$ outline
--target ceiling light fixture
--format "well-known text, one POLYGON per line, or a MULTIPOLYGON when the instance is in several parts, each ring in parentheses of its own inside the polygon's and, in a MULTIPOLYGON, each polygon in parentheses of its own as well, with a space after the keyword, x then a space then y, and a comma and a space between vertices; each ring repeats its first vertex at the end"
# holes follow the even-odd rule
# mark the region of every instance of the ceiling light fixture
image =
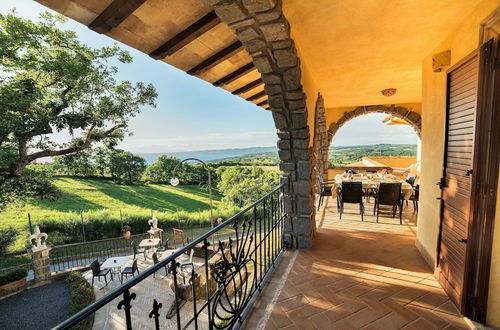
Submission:
POLYGON ((389 97, 394 95, 396 93, 397 89, 395 88, 387 88, 389 89, 384 89, 381 91, 382 95, 389 97))

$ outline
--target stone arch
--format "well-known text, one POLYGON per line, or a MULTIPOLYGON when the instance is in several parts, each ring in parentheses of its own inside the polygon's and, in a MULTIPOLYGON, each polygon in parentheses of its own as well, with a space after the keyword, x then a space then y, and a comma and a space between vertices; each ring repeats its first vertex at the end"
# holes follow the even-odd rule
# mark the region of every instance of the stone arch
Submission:
POLYGON ((389 106, 379 105, 375 105, 371 106, 360 106, 349 112, 345 112, 343 116, 336 122, 330 124, 328 131, 329 139, 328 145, 331 145, 334 136, 340 127, 341 127, 348 121, 352 119, 366 114, 373 113, 385 113, 393 115, 405 120, 412 126, 416 133, 419 138, 421 133, 421 115, 414 111, 412 111, 405 107, 393 105, 389 106))
POLYGON ((305 95, 302 89, 300 63, 294 43, 290 36, 290 26, 283 14, 281 0, 204 0, 207 4, 212 5, 218 17, 232 29, 249 54, 265 85, 265 91, 268 96, 268 103, 277 129, 280 164, 280 169, 284 178, 287 182, 284 198, 284 211, 289 221, 285 221, 285 239, 289 247, 296 247, 306 249, 310 247, 315 230, 315 212, 313 202, 312 168, 313 160, 312 150, 309 146, 310 133, 308 123, 308 113, 305 100, 305 95))

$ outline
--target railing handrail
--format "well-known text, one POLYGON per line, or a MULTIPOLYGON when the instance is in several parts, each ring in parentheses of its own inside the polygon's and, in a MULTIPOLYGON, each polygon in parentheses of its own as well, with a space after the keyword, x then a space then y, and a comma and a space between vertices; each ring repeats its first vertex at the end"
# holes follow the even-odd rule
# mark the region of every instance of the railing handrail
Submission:
POLYGON ((193 248, 198 244, 207 239, 214 234, 232 223, 238 218, 250 210, 268 197, 281 189, 286 185, 286 181, 283 182, 276 188, 230 218, 181 248, 166 258, 147 268, 138 275, 97 300, 93 303, 54 327, 53 329, 66 329, 75 324, 81 321, 98 310, 105 305, 150 276, 187 251, 193 248))

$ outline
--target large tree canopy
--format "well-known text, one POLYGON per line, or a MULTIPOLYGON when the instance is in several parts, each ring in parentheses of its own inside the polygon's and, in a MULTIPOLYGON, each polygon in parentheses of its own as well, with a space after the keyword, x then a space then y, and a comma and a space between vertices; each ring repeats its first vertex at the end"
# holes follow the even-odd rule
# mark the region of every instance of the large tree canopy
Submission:
MULTIPOLYGON (((28 195, 37 194, 27 185, 20 184, 28 173, 26 166, 42 157, 67 155, 87 149, 94 143, 114 146, 126 135, 128 119, 138 114, 142 106, 155 107, 156 91, 152 84, 147 85, 141 82, 134 84, 128 81, 117 82, 114 77, 117 71, 116 67, 110 64, 110 60, 125 63, 131 62, 131 56, 117 46, 93 49, 81 43, 73 31, 63 31, 56 26, 65 22, 65 17, 44 13, 38 22, 17 18, 13 12, 0 17, 0 209, 13 199, 28 195), (53 139, 54 133, 67 132, 70 138, 62 144, 53 139)), ((30 175, 30 181, 37 177, 30 175)))

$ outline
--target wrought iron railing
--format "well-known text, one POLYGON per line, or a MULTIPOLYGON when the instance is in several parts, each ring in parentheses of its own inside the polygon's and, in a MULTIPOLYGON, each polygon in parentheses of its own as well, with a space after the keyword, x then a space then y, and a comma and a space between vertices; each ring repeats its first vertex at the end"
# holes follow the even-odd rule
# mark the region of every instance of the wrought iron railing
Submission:
POLYGON ((133 248, 130 242, 134 241, 137 245, 143 239, 149 237, 149 233, 133 235, 128 240, 121 237, 111 238, 100 240, 60 245, 52 247, 50 252, 51 272, 62 272, 77 268, 86 267, 92 262, 97 259, 101 262, 111 256, 124 256, 133 254, 133 248))
POLYGON ((284 183, 282 185, 218 226, 209 231, 154 265, 146 269, 139 274, 58 325, 54 329, 68 329, 95 313, 101 313, 100 317, 107 317, 112 314, 113 322, 120 322, 130 330, 135 326, 143 328, 212 329, 226 329, 239 328, 248 315, 255 300, 276 266, 284 250, 283 231, 286 216, 283 209, 283 193, 284 183), (153 280, 153 274, 167 266, 170 285, 148 286, 153 280), (186 272, 180 263, 194 248, 197 262, 186 272), (171 305, 165 297, 163 290, 170 290, 171 305), (145 290, 153 298, 147 302, 145 290))

